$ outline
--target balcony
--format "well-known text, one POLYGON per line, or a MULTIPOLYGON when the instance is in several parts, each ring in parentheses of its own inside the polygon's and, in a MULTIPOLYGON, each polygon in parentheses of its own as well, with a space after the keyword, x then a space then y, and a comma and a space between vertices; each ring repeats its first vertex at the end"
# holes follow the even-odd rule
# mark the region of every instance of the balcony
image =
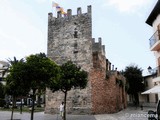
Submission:
POLYGON ((160 31, 157 30, 152 36, 149 40, 150 42, 150 50, 152 51, 156 51, 160 50, 160 33, 159 35, 160 31))

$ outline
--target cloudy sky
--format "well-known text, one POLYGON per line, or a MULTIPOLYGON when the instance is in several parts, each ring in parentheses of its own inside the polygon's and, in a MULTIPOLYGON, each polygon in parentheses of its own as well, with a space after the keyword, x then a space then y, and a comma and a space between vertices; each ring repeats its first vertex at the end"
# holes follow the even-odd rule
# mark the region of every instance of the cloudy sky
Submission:
MULTIPOLYGON (((147 18, 157 1, 158 0, 79 0, 55 0, 59 5, 63 7, 66 12, 68 9, 72 9, 72 13, 75 14, 78 7, 82 7, 82 12, 85 13, 88 5, 92 5, 92 22, 93 28, 92 37, 98 40, 98 37, 101 37, 106 48, 106 56, 111 62, 113 64, 120 70, 131 64, 135 64, 139 67, 146 70, 148 66, 156 67, 153 52, 150 51, 149 46, 149 39, 153 33, 152 27, 151 27, 145 23, 147 18)), ((0 56, 0 60, 5 60, 9 58, 13 58, 15 56, 19 59, 29 55, 41 52, 47 52, 47 29, 48 13, 53 11, 53 15, 56 16, 56 12, 55 8, 52 8, 52 0, 0 0, 0 56)))

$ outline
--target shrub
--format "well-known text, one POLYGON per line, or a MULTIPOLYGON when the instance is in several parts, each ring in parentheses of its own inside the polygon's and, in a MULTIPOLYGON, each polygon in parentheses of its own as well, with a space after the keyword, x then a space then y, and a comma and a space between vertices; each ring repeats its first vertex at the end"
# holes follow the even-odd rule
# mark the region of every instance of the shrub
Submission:
POLYGON ((6 103, 4 99, 0 98, 0 107, 4 107, 6 103))

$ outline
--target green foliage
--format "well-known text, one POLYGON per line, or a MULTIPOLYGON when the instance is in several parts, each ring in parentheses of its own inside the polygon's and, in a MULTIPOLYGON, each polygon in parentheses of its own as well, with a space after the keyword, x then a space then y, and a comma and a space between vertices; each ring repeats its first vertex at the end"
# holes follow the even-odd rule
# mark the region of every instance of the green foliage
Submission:
POLYGON ((5 96, 4 90, 4 86, 0 81, 0 98, 4 98, 5 96))
POLYGON ((4 101, 5 95, 4 90, 4 86, 1 82, 0 84, 0 107, 4 107, 5 103, 5 99, 4 101))
POLYGON ((86 72, 79 67, 78 67, 70 61, 68 61, 68 62, 61 65, 60 68, 60 78, 58 79, 52 79, 49 88, 50 86, 50 88, 53 92, 58 90, 62 90, 60 91, 64 92, 64 113, 63 120, 66 120, 66 104, 67 92, 73 88, 78 88, 82 89, 86 87, 87 83, 87 72, 86 72))
POLYGON ((126 83, 127 81, 126 87, 127 93, 132 95, 133 97, 134 95, 134 101, 133 101, 136 106, 139 105, 139 99, 138 92, 140 92, 144 90, 144 84, 142 83, 143 79, 142 80, 143 76, 142 78, 142 72, 141 68, 137 68, 139 67, 137 66, 132 65, 127 67, 126 68, 124 72, 124 76, 126 77, 126 83))
POLYGON ((16 102, 16 97, 26 95, 29 91, 29 87, 27 86, 29 86, 24 78, 25 71, 24 67, 25 69, 25 63, 23 59, 19 60, 15 59, 17 58, 15 56, 13 62, 10 58, 10 61, 8 60, 10 63, 9 74, 6 78, 6 85, 5 90, 6 94, 11 95, 12 95, 12 110, 11 119, 13 119, 13 115, 14 109, 16 102))
POLYGON ((143 79, 142 80, 143 76, 142 78, 142 72, 141 68, 138 68, 138 66, 130 65, 132 66, 128 66, 125 68, 124 75, 126 77, 127 83, 128 88, 127 91, 129 94, 133 94, 144 90, 144 84, 142 83, 143 79))
POLYGON ((35 99, 36 91, 37 90, 43 91, 50 82, 51 78, 53 79, 51 80, 57 79, 59 75, 59 66, 58 66, 43 53, 38 54, 32 55, 31 55, 27 57, 25 61, 22 58, 19 62, 14 56, 14 60, 12 62, 10 58, 10 63, 9 74, 6 78, 6 93, 13 96, 14 99, 17 96, 27 95, 28 94, 31 89, 33 93, 32 96, 33 102, 31 114, 31 120, 33 120, 34 104, 35 99))
POLYGON ((4 107, 6 103, 4 99, 0 98, 0 107, 4 107))
POLYGON ((41 54, 30 55, 30 56, 26 58, 26 66, 25 71, 26 69, 25 75, 24 75, 30 86, 30 89, 32 89, 32 96, 33 96, 32 98, 33 102, 31 114, 31 120, 33 120, 34 108, 34 103, 36 94, 36 90, 43 90, 47 87, 50 82, 51 78, 53 79, 51 80, 57 79, 57 77, 59 73, 58 74, 59 70, 58 72, 59 67, 43 53, 39 53, 41 54))
POLYGON ((26 95, 29 91, 29 87, 28 89, 29 84, 27 87, 27 82, 24 78, 25 71, 24 67, 25 69, 25 64, 22 59, 19 61, 15 59, 17 58, 14 58, 14 61, 16 62, 11 61, 11 65, 9 69, 9 74, 6 78, 6 83, 5 92, 9 95, 18 96, 22 95, 26 95))
POLYGON ((78 88, 82 89, 86 87, 87 83, 87 72, 86 72, 79 67, 78 67, 70 61, 67 61, 69 62, 63 64, 63 65, 60 66, 60 79, 52 79, 50 88, 54 91, 61 89, 63 92, 71 90, 71 88, 78 88))
POLYGON ((41 54, 31 55, 30 56, 26 58, 26 65, 27 63, 26 69, 27 73, 26 74, 26 78, 30 84, 30 88, 33 89, 45 89, 49 82, 50 82, 50 78, 52 77, 52 79, 56 79, 57 78, 59 73, 58 74, 59 70, 58 72, 59 69, 59 66, 58 66, 43 53, 39 53, 41 54))

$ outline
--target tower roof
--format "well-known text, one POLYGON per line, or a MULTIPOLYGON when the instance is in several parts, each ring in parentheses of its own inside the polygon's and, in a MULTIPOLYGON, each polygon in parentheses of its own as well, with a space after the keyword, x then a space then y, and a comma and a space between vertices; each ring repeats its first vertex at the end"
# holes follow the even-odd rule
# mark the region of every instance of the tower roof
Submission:
POLYGON ((160 0, 158 0, 155 6, 147 19, 146 22, 148 25, 152 26, 152 24, 158 15, 159 13, 160 15, 160 0))

